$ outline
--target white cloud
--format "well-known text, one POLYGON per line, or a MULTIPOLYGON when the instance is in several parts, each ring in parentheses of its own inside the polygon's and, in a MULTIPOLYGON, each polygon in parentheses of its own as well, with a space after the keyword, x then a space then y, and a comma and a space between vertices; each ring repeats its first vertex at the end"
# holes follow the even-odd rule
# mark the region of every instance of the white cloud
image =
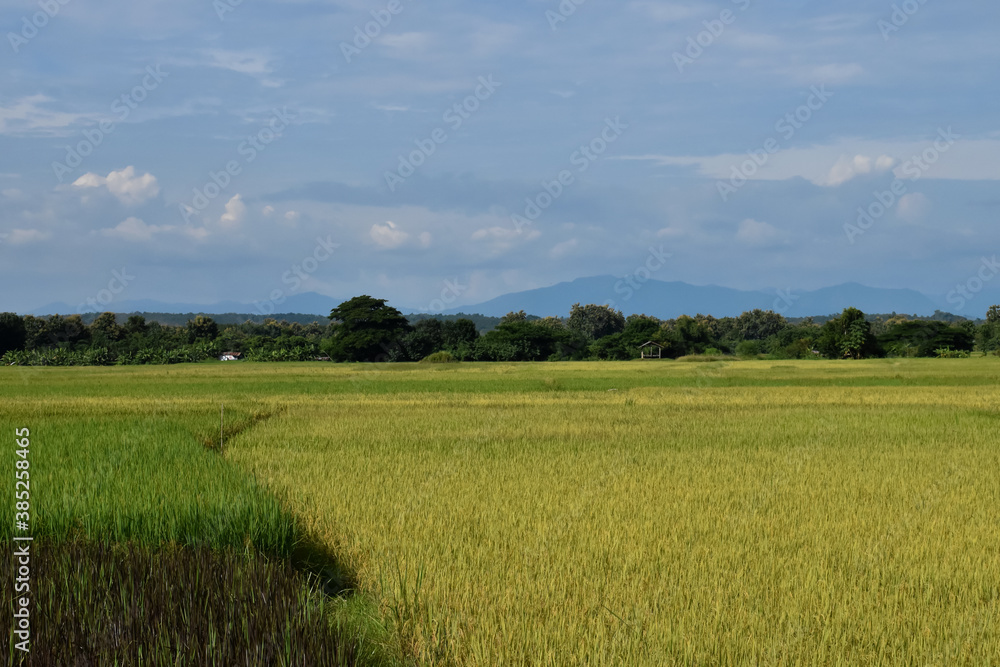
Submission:
POLYGON ((84 174, 74 182, 73 186, 81 188, 93 188, 106 187, 110 193, 126 205, 137 205, 157 196, 159 192, 159 188, 156 178, 149 173, 137 176, 133 166, 129 166, 122 170, 110 172, 106 178, 93 173, 84 174))
POLYGON ((96 117, 82 114, 53 111, 43 108, 42 103, 53 101, 45 95, 32 95, 20 99, 7 106, 0 106, 0 134, 56 136, 65 135, 70 132, 70 127, 82 121, 94 121, 96 117))
POLYGON ((681 229, 674 227, 666 227, 661 229, 656 232, 656 236, 660 238, 676 238, 684 236, 685 232, 681 229))
POLYGON ((492 226, 476 230, 471 236, 471 239, 475 241, 491 241, 510 242, 520 238, 527 240, 533 240, 541 236, 541 232, 536 229, 526 231, 510 226, 492 226))
POLYGON ((868 174, 871 170, 871 158, 860 155, 851 158, 843 155, 831 169, 826 180, 827 184, 833 186, 838 186, 852 179, 859 174, 868 174))
POLYGON ((477 241, 490 239, 507 240, 513 239, 520 235, 520 231, 511 227, 492 226, 494 227, 484 228, 477 230, 471 235, 471 239, 477 241))
MULTIPOLYGON (((841 160, 851 163, 854 158, 844 156, 880 156, 871 163, 875 174, 891 167, 899 178, 913 178, 900 168, 913 158, 919 158, 924 152, 933 147, 937 137, 932 135, 921 139, 878 140, 844 139, 835 143, 783 149, 771 156, 766 164, 750 176, 749 180, 779 181, 795 178, 803 178, 817 185, 830 186, 831 169, 827 165, 834 164, 841 160), (888 156, 899 156, 896 160, 888 156)), ((1000 140, 992 138, 964 138, 951 146, 945 157, 934 164, 925 177, 946 180, 1000 180, 1000 160, 995 159, 1000 152, 1000 140)), ((607 160, 625 160, 648 161, 660 167, 691 167, 707 177, 729 182, 735 168, 747 161, 747 153, 725 153, 705 156, 654 154, 610 156, 607 160)))
POLYGON ((271 57, 264 52, 244 51, 236 51, 220 49, 211 49, 204 52, 210 59, 209 64, 214 67, 251 75, 270 74, 273 70, 270 64, 271 57))
POLYGON ((261 210, 261 212, 265 217, 269 217, 273 214, 275 210, 272 206, 268 205, 261 210))
POLYGON ((204 227, 198 227, 191 225, 187 225, 180 229, 180 232, 194 239, 201 241, 206 239, 211 235, 208 229, 204 227))
POLYGON ((909 193, 901 197, 897 205, 897 216, 909 222, 914 222, 920 219, 927 211, 930 205, 929 199, 923 193, 909 193))
POLYGON ((40 230, 32 229, 13 229, 6 237, 5 241, 13 245, 19 245, 44 241, 52 237, 51 232, 44 232, 40 230))
POLYGON ((824 184, 830 186, 835 187, 852 180, 855 176, 868 174, 873 172, 884 173, 893 167, 896 162, 885 154, 875 159, 861 154, 852 157, 842 156, 831 169, 824 184))
POLYGON ((221 216, 219 221, 222 226, 229 228, 233 228, 240 225, 244 221, 247 209, 240 194, 237 194, 229 200, 225 206, 225 213, 221 216))
POLYGON ((893 168, 896 163, 896 160, 886 155, 883 155, 876 159, 875 165, 876 171, 882 172, 893 168))
POLYGON ((148 225, 141 219, 134 217, 128 217, 113 228, 102 229, 100 233, 105 237, 118 238, 131 241, 150 241, 155 234, 173 230, 173 226, 166 226, 148 225))
POLYGON ((286 211, 278 222, 285 227, 296 228, 301 217, 300 213, 294 210, 286 211))
POLYGON ((211 49, 204 52, 209 58, 208 66, 223 69, 254 77, 265 87, 279 87, 283 84, 282 80, 273 78, 269 76, 274 70, 271 53, 264 51, 254 51, 248 50, 240 51, 220 49, 211 49))
POLYGON ((740 222, 736 236, 737 239, 749 245, 764 245, 774 240, 778 234, 778 230, 773 226, 768 223, 754 220, 749 218, 740 222))
POLYGON ((398 227, 393 221, 388 221, 383 225, 373 224, 370 231, 370 235, 374 242, 383 248, 395 248, 401 246, 409 239, 409 235, 398 227))
POLYGON ((579 246, 579 241, 576 239, 571 239, 558 243, 552 248, 549 254, 552 259, 559 259, 568 255, 579 246))

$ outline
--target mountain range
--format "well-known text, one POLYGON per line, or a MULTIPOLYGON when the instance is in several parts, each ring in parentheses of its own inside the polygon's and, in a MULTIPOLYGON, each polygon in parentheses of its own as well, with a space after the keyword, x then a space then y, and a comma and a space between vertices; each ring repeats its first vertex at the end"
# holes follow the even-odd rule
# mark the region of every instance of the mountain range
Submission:
MULTIPOLYGON (((755 308, 772 310, 788 317, 822 316, 838 313, 847 307, 856 307, 867 313, 897 313, 913 315, 931 315, 942 305, 926 295, 910 289, 871 288, 854 282, 815 290, 794 290, 752 291, 716 286, 700 286, 677 282, 628 280, 609 275, 583 278, 542 288, 506 294, 481 303, 464 305, 443 311, 442 314, 473 313, 498 317, 512 311, 524 310, 527 314, 542 316, 567 316, 573 303, 608 304, 626 314, 646 314, 665 319, 700 313, 718 317, 733 316, 755 308)), ((211 304, 169 303, 146 299, 116 301, 100 308, 121 312, 199 313, 211 314, 244 313, 265 316, 276 312, 327 315, 331 309, 347 298, 331 297, 312 292, 288 296, 280 305, 223 301, 211 304)), ((68 314, 84 310, 64 303, 54 303, 31 311, 33 315, 68 314)), ((416 313, 421 311, 396 305, 405 313, 416 313)))
POLYGON ((822 316, 841 312, 845 307, 857 307, 867 313, 886 313, 895 312, 916 315, 932 315, 939 306, 931 298, 914 290, 873 288, 851 283, 810 291, 784 290, 762 291, 748 291, 716 286, 697 286, 686 283, 651 280, 641 283, 611 276, 597 276, 574 280, 547 287, 504 295, 479 304, 448 310, 448 314, 461 311, 500 317, 508 312, 523 310, 529 314, 566 316, 573 303, 608 304, 626 314, 646 314, 665 319, 700 313, 717 317, 734 316, 755 308, 775 311, 787 317, 822 316))

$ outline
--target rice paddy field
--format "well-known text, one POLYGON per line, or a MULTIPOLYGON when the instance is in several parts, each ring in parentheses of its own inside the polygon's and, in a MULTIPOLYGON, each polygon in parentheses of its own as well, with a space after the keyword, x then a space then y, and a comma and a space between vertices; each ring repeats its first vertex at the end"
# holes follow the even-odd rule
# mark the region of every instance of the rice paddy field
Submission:
MULTIPOLYGON (((14 428, 32 428, 32 524, 35 538, 74 558, 51 558, 53 575, 40 582, 36 628, 58 621, 83 636, 101 624, 98 602, 73 606, 95 616, 67 620, 66 602, 89 576, 162 606, 172 597, 188 608, 202 600, 133 575, 163 568, 204 573, 204 596, 219 588, 219 611, 201 614, 194 638, 167 633, 155 656, 200 656, 210 634, 238 656, 268 656, 269 664, 309 664, 310 641, 332 647, 320 664, 529 665, 877 664, 999 665, 1000 656, 1000 358, 774 362, 765 361, 384 365, 218 363, 161 367, 79 368, 0 368, 0 428, 9 435, 0 463, 14 489, 14 428), (237 647, 242 617, 280 638, 275 646, 237 647), (271 582, 286 622, 261 617, 252 591, 271 582), (77 565, 90 559, 109 565, 88 575, 77 565), (220 449, 219 403, 226 404, 227 424, 220 449)), ((0 576, 1 630, 9 635, 11 595, 0 576)), ((0 509, 0 540, 11 543, 13 498, 0 509)), ((136 630, 134 645, 153 641, 136 630)), ((120 649, 109 637, 105 656, 120 649)), ((117 614, 139 613, 124 603, 117 614)))

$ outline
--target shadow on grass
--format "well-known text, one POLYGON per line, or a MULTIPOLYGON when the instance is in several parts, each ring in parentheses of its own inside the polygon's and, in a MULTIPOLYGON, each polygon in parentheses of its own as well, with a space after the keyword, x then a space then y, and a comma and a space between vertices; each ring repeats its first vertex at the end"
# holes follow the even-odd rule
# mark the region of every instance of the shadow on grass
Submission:
POLYGON ((31 643, 27 657, 15 648, 13 620, 14 570, 7 567, 0 579, 0 598, 5 602, 0 634, 11 638, 7 657, 9 664, 54 665, 159 664, 210 665, 352 665, 365 663, 349 630, 330 622, 329 599, 289 562, 227 550, 70 542, 60 543, 38 542, 31 547, 31 643))
MULTIPOLYGON (((90 495, 85 503, 58 507, 39 523, 31 550, 31 651, 25 656, 15 649, 14 599, 26 594, 15 590, 14 566, 0 571, 0 636, 8 637, 8 649, 0 651, 8 665, 397 665, 405 661, 370 597, 357 593, 356 577, 320 541, 313 539, 286 505, 241 473, 233 476, 223 458, 200 457, 218 477, 199 481, 205 486, 176 484, 169 495, 159 496, 179 474, 195 475, 199 448, 191 441, 194 458, 142 455, 155 461, 129 469, 134 488, 116 500, 90 495)), ((225 436, 234 437, 273 415, 262 411, 234 412, 225 436)), ((70 460, 76 473, 102 462, 90 453, 70 460)), ((173 454, 178 433, 163 431, 166 453, 173 454)), ((206 447, 217 449, 206 431, 192 433, 206 447)), ((159 432, 143 423, 135 429, 145 439, 159 432)), ((49 486, 74 488, 64 475, 49 486)), ((14 547, 8 536, 0 546, 10 555, 14 547)))

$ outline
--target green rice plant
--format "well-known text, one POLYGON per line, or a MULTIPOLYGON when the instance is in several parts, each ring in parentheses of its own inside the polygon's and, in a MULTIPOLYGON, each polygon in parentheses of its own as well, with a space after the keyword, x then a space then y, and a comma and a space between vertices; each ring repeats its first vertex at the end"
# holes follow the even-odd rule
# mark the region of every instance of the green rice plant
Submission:
MULTIPOLYGON (((295 522, 277 499, 262 489, 250 478, 203 445, 195 435, 207 429, 182 404, 176 412, 150 401, 104 403, 83 398, 76 400, 35 403, 6 404, 3 411, 10 435, 16 423, 32 429, 31 466, 32 529, 36 536, 60 540, 80 539, 153 544, 168 543, 246 548, 281 557, 291 556, 301 538, 295 522)), ((0 539, 10 539, 14 526, 11 502, 0 508, 0 539)), ((13 470, 13 447, 7 447, 1 460, 13 470)))
MULTIPOLYGON (((134 381, 148 375, 123 373, 114 386, 91 378, 92 386, 116 387, 116 395, 97 398, 69 389, 46 372, 19 377, 24 384, 4 383, 0 423, 12 438, 0 457, 14 482, 14 428, 30 428, 31 533, 42 553, 32 561, 37 636, 31 664, 115 664, 177 664, 352 664, 384 664, 398 661, 385 651, 385 633, 364 597, 353 593, 353 577, 277 498, 225 459, 221 443, 271 417, 273 409, 251 400, 232 400, 222 427, 218 402, 190 401, 168 393, 136 398, 134 381), (272 611, 246 613, 250 602, 272 611), (228 605, 239 590, 247 604, 228 605), (319 632, 333 621, 338 633, 319 632), (101 635, 108 628, 118 628, 113 638, 101 635), (178 582, 194 582, 193 588, 178 586, 178 582), (308 593, 308 604, 297 598, 308 593)), ((14 502, 0 509, 0 543, 12 545, 14 502)), ((0 595, 4 608, 14 608, 9 586, 0 595)))

